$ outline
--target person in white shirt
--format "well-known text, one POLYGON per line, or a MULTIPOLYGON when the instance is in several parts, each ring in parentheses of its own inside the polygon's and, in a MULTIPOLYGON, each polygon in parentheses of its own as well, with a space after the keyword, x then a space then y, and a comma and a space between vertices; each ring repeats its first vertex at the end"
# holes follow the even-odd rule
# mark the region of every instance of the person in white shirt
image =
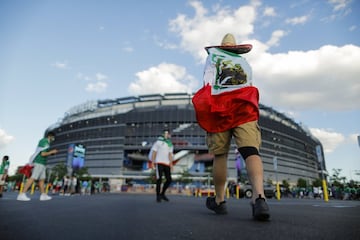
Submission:
POLYGON ((151 152, 151 158, 153 170, 154 168, 156 172, 156 198, 157 202, 165 201, 169 201, 165 194, 167 189, 171 183, 172 179, 171 176, 171 172, 173 165, 173 145, 170 139, 170 134, 169 130, 164 130, 163 135, 159 137, 152 147, 151 152), (161 190, 162 178, 164 174, 166 180, 161 190))
POLYGON ((76 176, 72 176, 71 183, 71 194, 74 194, 78 192, 76 191, 77 189, 77 180, 76 176))

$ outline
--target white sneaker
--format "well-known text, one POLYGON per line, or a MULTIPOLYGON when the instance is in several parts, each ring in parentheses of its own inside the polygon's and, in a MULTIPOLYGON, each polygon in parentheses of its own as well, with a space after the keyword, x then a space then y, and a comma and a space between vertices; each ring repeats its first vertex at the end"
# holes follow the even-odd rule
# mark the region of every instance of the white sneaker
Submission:
POLYGON ((26 193, 21 193, 17 196, 17 200, 20 201, 30 201, 31 199, 27 197, 26 193))
POLYGON ((53 199, 52 198, 46 194, 41 194, 40 199, 40 201, 45 201, 53 199))

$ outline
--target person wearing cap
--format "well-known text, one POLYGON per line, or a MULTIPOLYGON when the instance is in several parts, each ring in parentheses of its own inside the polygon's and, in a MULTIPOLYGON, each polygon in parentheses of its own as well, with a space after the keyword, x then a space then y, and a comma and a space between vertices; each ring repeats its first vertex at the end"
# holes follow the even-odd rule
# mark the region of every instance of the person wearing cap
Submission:
POLYGON ((159 137, 153 145, 151 149, 151 156, 152 166, 155 170, 156 178, 156 202, 166 201, 170 201, 165 194, 167 189, 170 185, 172 180, 171 176, 171 172, 173 165, 173 145, 170 139, 170 134, 169 130, 164 130, 163 135, 159 137), (166 180, 161 189, 162 179, 163 174, 166 180))
POLYGON ((46 165, 48 156, 56 154, 59 151, 55 149, 50 149, 50 143, 55 140, 55 134, 52 132, 48 132, 45 137, 40 140, 38 144, 37 148, 34 154, 30 157, 30 161, 34 166, 31 177, 27 181, 22 192, 19 193, 17 200, 22 201, 30 201, 31 199, 27 197, 26 193, 35 180, 39 180, 39 188, 41 193, 40 197, 40 201, 51 200, 51 197, 46 194, 44 186, 45 182, 46 174, 46 165))
POLYGON ((5 155, 2 160, 1 164, 0 165, 0 198, 2 197, 3 191, 3 186, 5 185, 6 179, 8 175, 8 170, 10 165, 9 156, 5 155))
POLYGON ((257 88, 252 85, 252 70, 246 59, 241 55, 248 52, 252 49, 252 45, 248 44, 237 45, 234 36, 228 33, 223 38, 220 46, 216 46, 204 47, 208 54, 204 71, 204 85, 200 90, 196 92, 192 100, 195 109, 197 121, 202 128, 207 131, 207 143, 210 153, 214 154, 213 169, 213 177, 215 188, 215 197, 208 197, 206 200, 206 207, 218 214, 226 214, 227 212, 225 197, 225 186, 227 175, 227 159, 232 137, 234 138, 238 151, 245 160, 247 172, 252 185, 253 195, 251 202, 252 215, 255 220, 268 220, 270 217, 269 208, 266 201, 263 186, 263 164, 259 154, 259 150, 261 142, 261 136, 260 129, 258 125, 259 113, 259 93, 257 88))

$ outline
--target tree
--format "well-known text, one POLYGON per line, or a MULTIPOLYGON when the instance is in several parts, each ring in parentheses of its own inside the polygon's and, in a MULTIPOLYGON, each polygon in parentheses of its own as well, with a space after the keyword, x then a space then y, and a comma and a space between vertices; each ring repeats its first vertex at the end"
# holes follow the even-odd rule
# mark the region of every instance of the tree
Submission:
POLYGON ((86 167, 81 167, 83 168, 78 168, 73 170, 73 175, 75 175, 81 180, 90 180, 91 178, 90 174, 88 172, 88 168, 86 167))
POLYGON ((283 181, 282 179, 282 184, 283 186, 286 190, 290 188, 289 187, 290 185, 288 181, 284 179, 283 181))
POLYGON ((65 164, 63 162, 62 164, 58 164, 54 166, 51 170, 50 182, 51 181, 52 183, 57 176, 58 179, 62 179, 67 173, 67 168, 65 164))
POLYGON ((191 177, 191 175, 188 170, 183 170, 183 171, 179 180, 182 183, 187 184, 192 182, 191 177))
POLYGON ((321 179, 317 179, 312 182, 313 187, 318 187, 322 186, 322 180, 321 179))
MULTIPOLYGON (((58 179, 62 179, 68 173, 67 166, 63 163, 62 163, 54 166, 51 170, 50 182, 51 181, 52 181, 57 177, 58 179)), ((73 175, 79 176, 78 177, 82 180, 87 180, 91 179, 91 177, 88 172, 88 168, 86 167, 81 167, 83 168, 78 168, 73 170, 73 175)))
POLYGON ((269 177, 266 181, 267 184, 272 185, 273 185, 273 180, 270 178, 269 177))
POLYGON ((305 179, 299 178, 297 182, 297 187, 304 188, 308 187, 307 186, 307 183, 305 179))
POLYGON ((330 178, 330 180, 334 186, 339 187, 343 187, 343 183, 345 183, 346 179, 346 177, 342 177, 340 176, 342 169, 332 169, 333 173, 330 178))
POLYGON ((16 174, 11 176, 9 175, 7 179, 7 181, 11 182, 13 181, 17 182, 21 182, 23 179, 23 174, 19 174, 18 171, 16 174))

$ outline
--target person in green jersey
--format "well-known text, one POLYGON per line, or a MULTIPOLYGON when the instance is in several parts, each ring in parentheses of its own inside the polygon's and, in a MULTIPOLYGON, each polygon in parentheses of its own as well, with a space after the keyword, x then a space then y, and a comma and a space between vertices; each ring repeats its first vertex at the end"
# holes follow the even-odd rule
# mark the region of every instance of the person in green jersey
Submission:
POLYGON ((0 166, 0 198, 2 197, 3 189, 3 187, 5 184, 8 173, 8 171, 10 164, 9 158, 8 156, 4 156, 2 160, 2 162, 0 166))
POLYGON ((44 138, 39 141, 37 148, 34 154, 30 157, 30 162, 32 162, 34 166, 31 176, 26 183, 22 192, 18 195, 17 200, 22 201, 28 201, 31 199, 26 196, 26 193, 35 180, 39 180, 39 188, 41 193, 40 197, 40 201, 46 201, 52 198, 46 194, 44 186, 46 175, 46 165, 48 156, 56 154, 59 151, 55 149, 50 149, 50 143, 55 140, 55 134, 52 132, 48 132, 44 138))

